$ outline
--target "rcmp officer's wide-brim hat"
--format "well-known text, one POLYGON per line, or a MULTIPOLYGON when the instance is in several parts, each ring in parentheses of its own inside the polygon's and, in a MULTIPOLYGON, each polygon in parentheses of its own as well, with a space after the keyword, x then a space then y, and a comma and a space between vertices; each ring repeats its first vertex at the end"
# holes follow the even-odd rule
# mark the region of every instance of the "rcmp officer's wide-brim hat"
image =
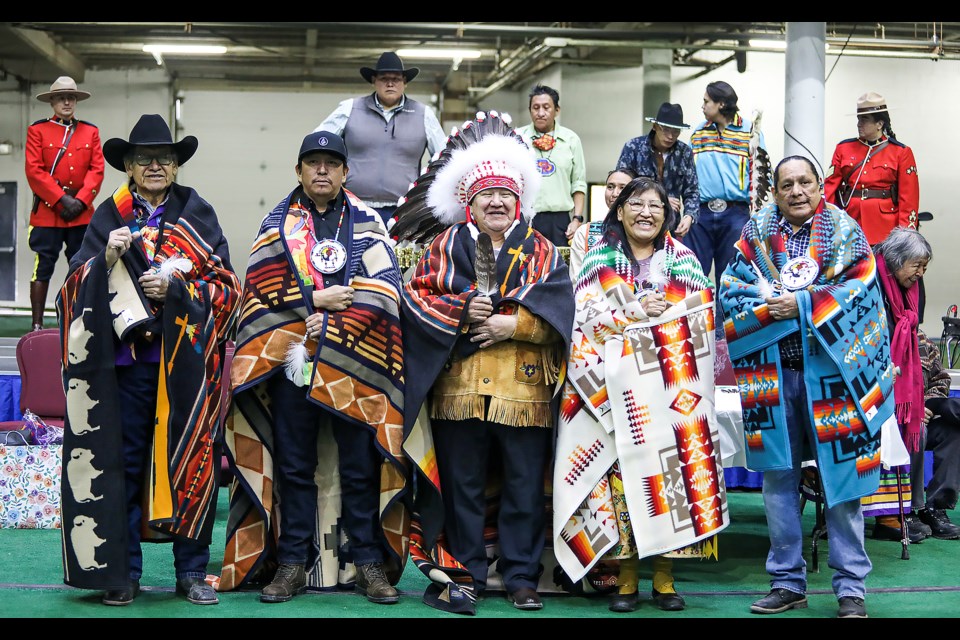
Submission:
POLYGON ((126 171, 123 161, 124 157, 136 146, 158 146, 167 145, 172 147, 177 157, 177 165, 183 165, 194 155, 198 147, 198 139, 193 136, 187 136, 179 142, 174 142, 169 128, 161 115, 157 114, 146 114, 141 116, 139 120, 132 129, 128 140, 113 138, 106 141, 103 145, 103 154, 106 161, 113 167, 122 172, 126 171))
POLYGON ((396 53, 387 51, 381 54, 375 69, 368 67, 361 67, 360 72, 363 78, 368 82, 373 82, 375 76, 380 73, 389 72, 398 72, 402 74, 406 82, 412 81, 419 73, 419 68, 415 67, 404 69, 402 61, 396 53))
POLYGON ((855 116, 867 115, 875 113, 888 112, 888 110, 885 98, 881 94, 874 92, 869 92, 860 96, 857 101, 857 110, 855 116))
POLYGON ((656 117, 649 117, 645 118, 646 121, 665 126, 680 129, 687 129, 691 126, 683 122, 683 114, 681 105, 668 103, 664 102, 660 107, 656 117))
POLYGON ((49 91, 38 94, 35 99, 44 102, 51 103, 53 99, 56 95, 69 94, 75 95, 78 102, 85 100, 91 97, 90 92, 79 90, 75 81, 70 76, 61 76, 52 83, 49 91))

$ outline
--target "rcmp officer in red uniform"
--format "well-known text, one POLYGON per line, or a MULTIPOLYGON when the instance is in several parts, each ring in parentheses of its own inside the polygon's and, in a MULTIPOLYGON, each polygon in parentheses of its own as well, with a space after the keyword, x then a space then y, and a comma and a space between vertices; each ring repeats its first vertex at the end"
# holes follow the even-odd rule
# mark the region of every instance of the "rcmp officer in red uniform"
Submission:
POLYGON ((917 228, 919 205, 919 184, 916 163, 912 149, 897 140, 890 126, 890 118, 885 99, 879 93, 869 92, 859 97, 857 105, 858 137, 842 141, 836 147, 824 185, 824 194, 827 201, 843 209, 860 224, 871 246, 885 239, 894 226, 917 228))
POLYGON ((54 113, 52 117, 34 122, 27 130, 25 173, 34 197, 30 216, 29 247, 37 254, 30 285, 33 331, 43 329, 43 316, 49 283, 63 247, 68 262, 81 245, 86 228, 92 216, 94 199, 99 192, 104 178, 104 161, 97 126, 75 118, 76 102, 88 99, 91 93, 79 90, 73 78, 61 76, 51 85, 50 90, 35 96, 38 100, 51 104, 54 113))

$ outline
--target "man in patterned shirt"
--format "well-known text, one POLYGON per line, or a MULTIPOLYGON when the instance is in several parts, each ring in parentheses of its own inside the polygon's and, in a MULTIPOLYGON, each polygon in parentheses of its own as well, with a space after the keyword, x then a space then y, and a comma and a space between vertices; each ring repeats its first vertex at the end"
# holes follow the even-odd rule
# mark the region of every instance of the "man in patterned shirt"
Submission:
POLYGON ((656 117, 647 117, 647 121, 654 124, 647 135, 634 138, 625 143, 617 164, 617 169, 630 169, 635 175, 654 177, 667 191, 670 206, 679 214, 677 228, 670 230, 674 236, 680 238, 684 237, 699 217, 700 204, 698 180, 693 154, 690 146, 678 140, 681 130, 691 128, 683 122, 683 114, 681 105, 664 102, 660 107, 656 117))

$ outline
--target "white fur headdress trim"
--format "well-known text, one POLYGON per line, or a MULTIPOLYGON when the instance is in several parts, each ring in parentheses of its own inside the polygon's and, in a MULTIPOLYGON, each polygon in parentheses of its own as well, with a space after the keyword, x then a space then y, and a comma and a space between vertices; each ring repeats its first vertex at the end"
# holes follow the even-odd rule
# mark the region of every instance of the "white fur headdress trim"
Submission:
MULTIPOLYGON (((446 165, 440 169, 427 194, 427 205, 432 208, 434 217, 448 226, 466 220, 466 207, 474 184, 485 177, 500 176, 518 186, 522 214, 528 223, 533 219, 535 212, 533 206, 540 188, 541 177, 537 168, 534 153, 521 139, 494 133, 471 145, 452 154, 446 165)), ((504 184, 504 188, 514 189, 504 184)))

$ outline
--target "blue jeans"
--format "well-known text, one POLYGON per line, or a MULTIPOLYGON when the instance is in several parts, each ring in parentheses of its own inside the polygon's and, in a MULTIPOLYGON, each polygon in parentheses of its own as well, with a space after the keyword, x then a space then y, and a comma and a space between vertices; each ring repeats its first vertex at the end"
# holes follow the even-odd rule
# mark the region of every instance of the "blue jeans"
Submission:
MULTIPOLYGON (((736 254, 735 244, 740 238, 743 227, 749 220, 749 208, 747 203, 739 203, 729 204, 726 210, 718 213, 711 211, 705 203, 701 203, 698 220, 683 239, 683 243, 695 253, 707 278, 714 269, 714 280, 719 292, 719 282, 722 274, 736 254)), ((723 336, 723 312, 718 295, 715 307, 715 316, 718 338, 723 336)))
MULTIPOLYGON (((813 442, 813 429, 807 408, 807 395, 802 372, 782 368, 780 396, 785 405, 785 421, 789 433, 792 461, 791 470, 764 472, 762 489, 771 547, 766 562, 766 570, 771 576, 771 587, 803 594, 806 590, 806 563, 802 556, 803 542, 799 488, 804 437, 813 442)), ((864 525, 860 500, 850 500, 825 509, 828 537, 828 564, 835 571, 832 581, 833 590, 837 597, 853 596, 861 598, 865 596, 865 578, 873 566, 864 548, 864 525)))

